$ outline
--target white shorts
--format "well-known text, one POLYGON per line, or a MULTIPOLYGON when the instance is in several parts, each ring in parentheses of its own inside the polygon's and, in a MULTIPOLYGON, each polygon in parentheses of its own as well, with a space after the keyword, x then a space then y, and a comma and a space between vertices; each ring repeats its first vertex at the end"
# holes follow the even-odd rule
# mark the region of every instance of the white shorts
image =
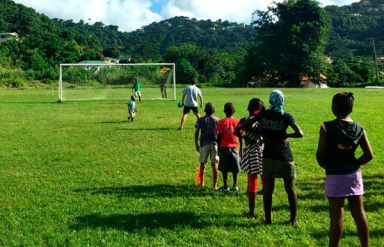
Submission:
POLYGON ((129 116, 132 118, 135 118, 136 114, 136 112, 129 112, 129 116))
POLYGON ((135 97, 141 97, 141 92, 139 91, 135 91, 134 94, 135 97))
POLYGON ((210 156, 212 164, 216 163, 219 161, 218 150, 217 144, 208 144, 210 145, 205 145, 201 147, 200 148, 200 162, 204 164, 206 164, 208 159, 208 156, 210 156))

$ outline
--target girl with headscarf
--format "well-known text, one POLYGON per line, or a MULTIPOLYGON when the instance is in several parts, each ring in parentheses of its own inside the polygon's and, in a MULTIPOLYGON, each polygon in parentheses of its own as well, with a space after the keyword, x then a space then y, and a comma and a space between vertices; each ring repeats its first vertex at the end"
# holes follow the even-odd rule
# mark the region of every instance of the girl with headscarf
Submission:
POLYGON ((272 195, 274 190, 275 178, 283 178, 286 192, 287 192, 290 210, 290 222, 293 226, 297 224, 297 197, 295 189, 295 180, 296 174, 293 156, 291 150, 289 143, 288 138, 301 138, 304 134, 300 127, 296 123, 292 115, 284 111, 284 105, 285 101, 283 92, 279 90, 273 90, 269 96, 270 109, 267 110, 262 113, 259 118, 260 126, 264 136, 263 169, 264 182, 263 189, 263 197, 265 216, 265 223, 268 224, 272 223, 272 195), (288 126, 292 128, 293 133, 287 133, 288 126))

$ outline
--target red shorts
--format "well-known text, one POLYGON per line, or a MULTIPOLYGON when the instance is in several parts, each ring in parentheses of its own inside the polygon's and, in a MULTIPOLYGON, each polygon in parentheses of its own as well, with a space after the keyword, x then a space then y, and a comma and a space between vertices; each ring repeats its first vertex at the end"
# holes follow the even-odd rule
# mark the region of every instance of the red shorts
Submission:
POLYGON ((246 191, 250 192, 257 193, 258 184, 257 175, 258 174, 248 174, 248 190, 246 191))

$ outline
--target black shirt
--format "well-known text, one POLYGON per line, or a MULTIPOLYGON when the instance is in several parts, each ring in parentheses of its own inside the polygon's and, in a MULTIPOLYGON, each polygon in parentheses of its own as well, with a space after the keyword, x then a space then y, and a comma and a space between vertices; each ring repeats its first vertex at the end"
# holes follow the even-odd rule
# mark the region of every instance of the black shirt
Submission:
POLYGON ((293 161, 293 157, 287 137, 286 129, 294 122, 293 116, 288 113, 281 114, 281 113, 271 109, 269 109, 261 113, 259 118, 260 126, 263 132, 265 144, 264 153, 264 158, 268 158, 272 159, 288 161, 293 161))
POLYGON ((360 167, 355 156, 355 151, 364 135, 364 128, 360 125, 354 122, 342 121, 344 120, 336 119, 335 120, 324 123, 326 130, 326 135, 327 139, 325 151, 325 157, 324 159, 326 174, 346 174, 351 173, 359 169, 360 167))

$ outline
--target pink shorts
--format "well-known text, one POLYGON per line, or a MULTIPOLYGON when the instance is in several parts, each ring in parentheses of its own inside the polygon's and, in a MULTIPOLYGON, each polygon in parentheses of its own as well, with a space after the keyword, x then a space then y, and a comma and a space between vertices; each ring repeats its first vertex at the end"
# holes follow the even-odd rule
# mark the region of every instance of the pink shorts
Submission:
POLYGON ((325 189, 327 197, 341 197, 358 196, 364 194, 363 182, 361 172, 360 170, 352 173, 339 175, 326 175, 325 189))

